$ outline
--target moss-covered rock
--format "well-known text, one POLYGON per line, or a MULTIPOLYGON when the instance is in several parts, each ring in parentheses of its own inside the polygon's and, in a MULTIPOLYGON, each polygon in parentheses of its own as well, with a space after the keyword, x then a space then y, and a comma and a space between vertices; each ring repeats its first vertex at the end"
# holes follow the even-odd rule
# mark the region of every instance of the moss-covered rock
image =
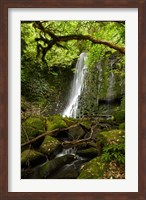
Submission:
POLYGON ((125 177, 125 168, 124 164, 118 164, 114 161, 112 161, 108 163, 101 160, 101 157, 97 157, 91 160, 87 163, 86 163, 81 166, 80 175, 79 174, 78 179, 112 179, 124 179, 125 177))
POLYGON ((47 178, 54 172, 66 164, 70 163, 75 160, 75 157, 72 155, 64 155, 66 156, 59 157, 54 159, 50 161, 48 161, 42 165, 37 167, 38 168, 34 169, 34 172, 31 178, 35 178, 40 179, 47 178))
MULTIPOLYGON (((100 132, 100 135, 102 135, 104 136, 105 139, 106 137, 107 143, 111 144, 112 143, 118 143, 121 138, 125 137, 125 133, 124 130, 115 129, 113 130, 108 131, 100 132)), ((98 139, 98 136, 97 137, 98 139)))
POLYGON ((96 136, 96 147, 98 150, 98 155, 101 155, 103 147, 107 144, 107 138, 102 135, 103 134, 98 133, 96 136))
POLYGON ((85 132, 83 128, 79 125, 78 126, 70 128, 68 132, 68 136, 69 140, 74 140, 82 138, 85 134, 85 132))
POLYGON ((87 129, 90 129, 92 124, 92 121, 90 120, 82 120, 80 123, 81 125, 87 129))
POLYGON ((28 142, 27 141, 32 139, 45 132, 45 122, 44 118, 40 117, 31 117, 29 118, 25 121, 22 123, 21 142, 22 143, 28 142))
POLYGON ((70 126, 74 124, 77 120, 73 118, 68 117, 64 117, 63 119, 67 126, 70 126))
POLYGON ((34 150, 28 149, 24 151, 21 153, 21 167, 32 166, 38 165, 41 164, 46 161, 46 156, 41 153, 34 150))
POLYGON ((80 156, 89 158, 93 158, 97 156, 98 156, 99 152, 98 149, 97 149, 93 147, 86 149, 79 150, 78 149, 76 153, 80 156))
POLYGON ((41 152, 47 155, 51 158, 52 158, 58 153, 62 150, 62 147, 60 142, 56 139, 48 135, 49 136, 46 136, 43 142, 40 147, 40 152, 41 152))
POLYGON ((59 129, 67 127, 67 125, 62 116, 60 115, 54 115, 50 117, 47 121, 47 130, 50 131, 54 130, 55 129, 59 129))
POLYGON ((81 169, 80 174, 78 177, 78 179, 97 179, 102 178, 104 173, 105 167, 106 166, 105 163, 100 162, 100 157, 97 157, 91 160, 87 163, 82 165, 81 169))

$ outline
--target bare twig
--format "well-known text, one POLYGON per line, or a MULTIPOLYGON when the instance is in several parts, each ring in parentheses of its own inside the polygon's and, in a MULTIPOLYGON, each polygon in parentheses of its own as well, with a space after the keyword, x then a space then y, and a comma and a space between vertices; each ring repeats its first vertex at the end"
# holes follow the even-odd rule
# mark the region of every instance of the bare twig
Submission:
POLYGON ((91 127, 91 132, 89 137, 84 139, 76 140, 72 141, 68 141, 62 142, 63 147, 65 145, 72 144, 72 145, 81 143, 86 142, 87 142, 92 139, 94 129, 96 128, 97 124, 91 127))

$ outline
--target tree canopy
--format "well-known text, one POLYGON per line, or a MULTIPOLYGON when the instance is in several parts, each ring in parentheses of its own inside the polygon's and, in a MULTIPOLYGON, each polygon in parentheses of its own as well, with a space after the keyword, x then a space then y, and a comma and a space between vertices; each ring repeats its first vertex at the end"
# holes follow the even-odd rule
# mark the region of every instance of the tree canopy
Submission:
POLYGON ((124 43, 125 37, 124 30, 125 32, 124 26, 124 22, 109 22, 87 21, 42 21, 28 22, 24 21, 21 26, 22 34, 22 50, 25 55, 40 62, 43 61, 49 66, 58 65, 56 64, 70 65, 73 59, 77 58, 79 54, 83 51, 89 51, 93 48, 97 48, 99 52, 101 48, 106 48, 106 51, 110 50, 111 51, 117 51, 124 55, 125 52, 124 43), (92 47, 95 45, 97 47, 92 47))

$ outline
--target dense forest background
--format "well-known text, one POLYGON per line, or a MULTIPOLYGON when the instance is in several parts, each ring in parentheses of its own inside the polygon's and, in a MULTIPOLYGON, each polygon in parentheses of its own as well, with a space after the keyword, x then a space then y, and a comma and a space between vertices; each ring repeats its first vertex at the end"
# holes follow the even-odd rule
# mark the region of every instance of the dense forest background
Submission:
MULTIPOLYGON (((52 174, 59 169, 55 166, 59 166, 66 175, 58 174, 57 178, 124 178, 125 148, 125 51, 125 22, 121 21, 21 21, 21 106, 22 128, 21 136, 22 150, 21 165, 22 163, 22 177, 26 178, 56 178, 52 174), (62 114, 67 105, 72 82, 76 71, 76 65, 82 53, 86 53, 87 57, 85 62, 88 72, 85 77, 85 87, 79 99, 79 107, 76 119, 69 117, 62 117, 62 114), (73 176, 67 171, 64 172, 64 165, 74 160, 73 155, 81 156, 84 159, 78 157, 77 168, 73 176), (63 150, 62 156, 64 160, 57 160, 61 158, 55 156, 63 150), (37 167, 40 163, 45 163, 42 168, 37 167), (54 168, 52 166, 49 162, 53 162, 54 168), (52 150, 48 154, 48 148, 52 150), (46 172, 46 168, 50 170, 46 172), (82 166, 86 163, 85 167, 82 166)), ((72 173, 74 168, 71 168, 72 173)))

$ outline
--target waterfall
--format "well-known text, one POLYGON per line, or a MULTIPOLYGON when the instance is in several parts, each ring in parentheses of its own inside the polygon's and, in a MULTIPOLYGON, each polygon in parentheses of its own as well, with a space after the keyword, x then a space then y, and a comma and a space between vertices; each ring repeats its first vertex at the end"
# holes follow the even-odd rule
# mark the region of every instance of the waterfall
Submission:
POLYGON ((110 71, 108 79, 108 85, 106 97, 107 101, 107 114, 111 114, 112 107, 111 100, 114 98, 115 94, 114 90, 115 82, 115 76, 112 70, 113 70, 112 67, 114 63, 111 63, 110 67, 110 71))
POLYGON ((79 102, 79 98, 84 87, 84 77, 86 72, 86 68, 85 61, 87 57, 86 53, 81 53, 76 65, 76 69, 74 77, 71 88, 69 98, 68 104, 62 115, 65 117, 65 116, 70 117, 76 118, 79 111, 78 104, 79 102))
POLYGON ((98 89, 97 102, 97 108, 99 105, 99 96, 101 88, 102 82, 102 68, 101 63, 98 63, 96 67, 98 71, 98 89))
POLYGON ((114 91, 115 79, 114 73, 111 71, 113 70, 112 67, 114 63, 111 63, 110 68, 110 72, 108 80, 108 84, 107 95, 106 95, 108 100, 112 99, 114 95, 114 91))

